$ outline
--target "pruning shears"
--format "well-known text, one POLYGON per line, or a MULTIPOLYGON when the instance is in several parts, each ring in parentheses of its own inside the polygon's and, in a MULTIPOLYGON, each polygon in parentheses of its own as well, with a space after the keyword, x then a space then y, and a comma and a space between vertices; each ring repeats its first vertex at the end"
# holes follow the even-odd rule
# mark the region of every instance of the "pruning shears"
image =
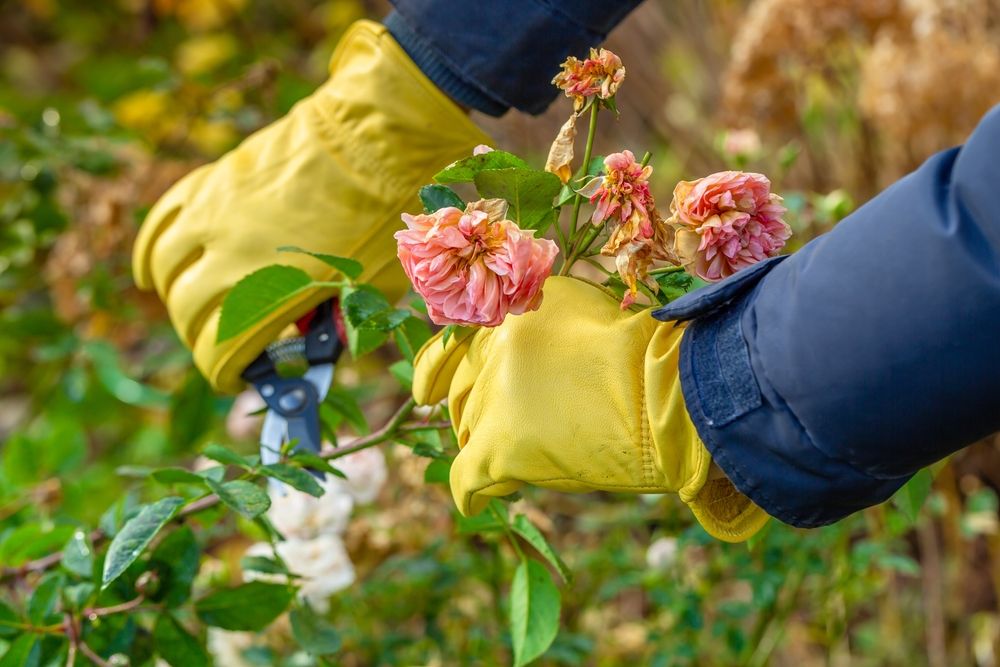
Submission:
MULTIPOLYGON (((303 451, 318 454, 321 448, 319 407, 331 387, 336 363, 344 348, 344 329, 337 299, 330 299, 296 323, 302 336, 277 341, 268 346, 243 373, 242 377, 253 385, 267 406, 260 439, 261 462, 265 465, 277 463, 286 444, 295 440, 294 451, 303 451), (304 361, 309 367, 301 377, 283 377, 278 373, 277 364, 304 361)), ((272 488, 283 493, 285 489, 281 483, 271 478, 272 488)), ((322 479, 322 473, 312 473, 322 479)))

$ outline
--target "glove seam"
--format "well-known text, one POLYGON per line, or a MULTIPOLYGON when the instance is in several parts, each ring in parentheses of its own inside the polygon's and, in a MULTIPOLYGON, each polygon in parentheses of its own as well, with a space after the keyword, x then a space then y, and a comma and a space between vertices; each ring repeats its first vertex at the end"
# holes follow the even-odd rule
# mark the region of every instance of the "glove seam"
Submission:
POLYGON ((643 364, 643 368, 639 376, 640 385, 639 390, 639 402, 641 407, 640 424, 640 447, 642 459, 643 475, 643 482, 648 483, 653 479, 654 467, 652 452, 652 442, 651 427, 649 423, 645 386, 645 364, 643 364))

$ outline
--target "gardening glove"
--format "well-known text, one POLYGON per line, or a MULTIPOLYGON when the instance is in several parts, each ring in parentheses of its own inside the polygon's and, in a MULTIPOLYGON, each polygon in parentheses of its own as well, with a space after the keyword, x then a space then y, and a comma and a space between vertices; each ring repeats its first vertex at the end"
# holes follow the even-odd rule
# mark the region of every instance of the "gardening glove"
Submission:
POLYGON ((199 168, 177 183, 151 210, 136 242, 133 259, 135 280, 140 287, 158 291, 182 340, 192 349, 197 366, 217 390, 232 393, 242 389, 241 373, 284 328, 330 296, 330 291, 310 290, 286 303, 244 333, 221 344, 216 343, 220 306, 229 289, 247 274, 273 263, 297 266, 318 280, 332 280, 336 270, 306 255, 277 252, 280 246, 293 245, 312 251, 350 257, 365 265, 361 280, 375 284, 391 298, 399 298, 409 286, 396 258, 392 233, 403 210, 420 210, 416 192, 444 165, 470 154, 475 145, 489 141, 464 113, 423 75, 381 24, 359 20, 343 38, 331 59, 329 80, 282 119, 255 134, 217 162, 199 168))
POLYGON ((509 495, 526 483, 565 492, 599 491, 678 494, 708 533, 724 541, 744 541, 762 527, 768 516, 734 488, 727 478, 709 479, 711 457, 699 438, 684 406, 677 366, 683 327, 655 321, 648 312, 622 311, 616 299, 595 286, 573 278, 553 277, 546 281, 540 310, 506 318, 502 325, 452 337, 443 345, 440 334, 429 341, 416 356, 413 392, 417 402, 428 406, 446 398, 460 449, 450 471, 450 485, 460 513, 467 515, 479 512, 492 497, 509 495))

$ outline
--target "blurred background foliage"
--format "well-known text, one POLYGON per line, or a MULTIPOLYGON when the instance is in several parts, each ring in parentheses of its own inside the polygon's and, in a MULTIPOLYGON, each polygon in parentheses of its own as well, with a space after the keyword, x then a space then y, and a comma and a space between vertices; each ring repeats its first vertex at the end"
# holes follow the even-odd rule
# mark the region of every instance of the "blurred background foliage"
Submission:
MULTIPOLYGON (((60 548, 79 525, 94 523, 142 475, 141 466, 190 463, 208 439, 253 451, 254 435, 230 436, 223 424, 232 400, 215 397, 196 373, 155 298, 135 291, 129 272, 130 243, 147 208, 174 180, 282 114, 323 80, 327 59, 340 34, 356 18, 386 14, 385 2, 286 0, 8 0, 0 5, 0 564, 13 567, 60 548)), ((1000 649, 1000 537, 997 520, 1000 439, 993 437, 958 454, 894 501, 818 531, 799 531, 775 524, 748 546, 714 543, 672 498, 528 493, 516 505, 539 525, 577 575, 564 590, 563 627, 543 665, 996 665, 1000 649)), ((1000 2, 988 0, 649 0, 612 35, 607 46, 621 55, 629 72, 618 99, 622 120, 604 126, 595 151, 653 151, 654 192, 665 201, 675 181, 730 167, 766 172, 788 203, 797 244, 817 235, 935 151, 960 142, 1000 96, 1000 2)), ((344 536, 359 581, 332 599, 329 617, 342 636, 341 665, 503 664, 509 660, 502 583, 511 575, 498 538, 457 521, 446 489, 423 482, 427 462, 404 447, 389 447, 390 479, 374 506, 356 515, 344 536)), ((476 118, 503 147, 541 162, 566 110, 555 108, 541 117, 476 118)), ((402 399, 398 386, 381 370, 393 359, 383 356, 337 372, 375 425, 402 399)), ((239 555, 254 538, 245 524, 228 520, 202 534, 204 567, 217 580, 239 581, 239 555)), ((219 664, 310 664, 291 644, 286 622, 217 657, 219 664)), ((19 603, 38 582, 28 576, 1 594, 19 603)))

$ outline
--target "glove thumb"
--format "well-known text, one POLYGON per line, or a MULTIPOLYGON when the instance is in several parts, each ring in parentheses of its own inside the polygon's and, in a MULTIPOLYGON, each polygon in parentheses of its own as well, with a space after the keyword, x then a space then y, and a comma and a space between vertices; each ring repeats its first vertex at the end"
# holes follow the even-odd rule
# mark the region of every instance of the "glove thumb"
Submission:
POLYGON ((490 450, 488 443, 476 442, 474 438, 461 450, 452 463, 449 480, 451 491, 458 510, 464 516, 473 516, 484 510, 492 498, 507 496, 517 491, 523 486, 523 482, 507 479, 496 479, 490 469, 490 458, 487 454, 490 450))
POLYGON ((447 397, 452 380, 460 363, 468 351, 473 338, 472 332, 455 332, 444 342, 445 331, 441 331, 426 342, 414 357, 413 397, 419 405, 433 405, 447 397))

